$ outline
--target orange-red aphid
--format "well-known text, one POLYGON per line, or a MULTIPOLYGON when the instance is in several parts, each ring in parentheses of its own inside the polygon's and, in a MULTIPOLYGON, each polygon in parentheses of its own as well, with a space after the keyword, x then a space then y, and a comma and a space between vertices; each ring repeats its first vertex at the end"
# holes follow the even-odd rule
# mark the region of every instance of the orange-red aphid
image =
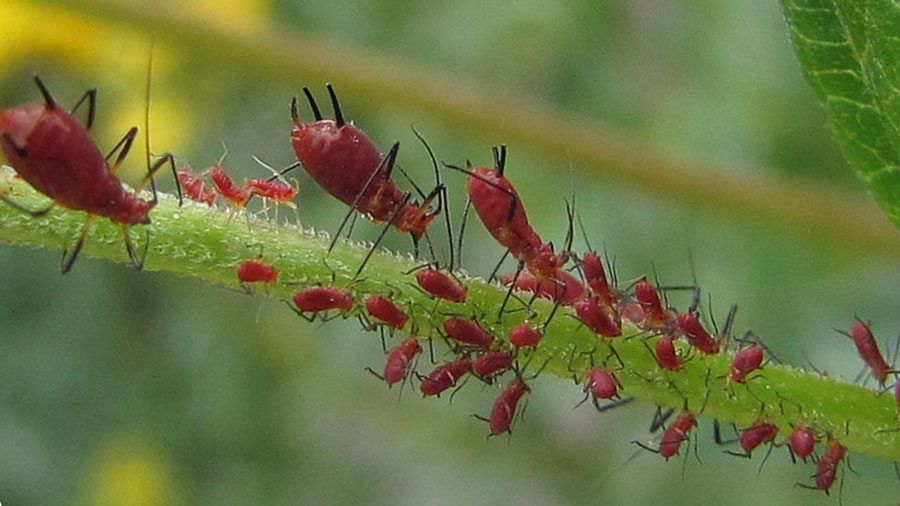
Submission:
POLYGON ((296 156, 310 176, 328 193, 376 221, 382 222, 390 221, 398 231, 410 233, 416 243, 423 236, 428 225, 440 211, 428 208, 443 188, 439 185, 420 205, 409 200, 409 194, 401 192, 390 178, 399 143, 383 158, 379 150, 361 130, 350 123, 345 122, 336 95, 329 83, 327 87, 334 108, 335 120, 323 119, 316 103, 308 89, 303 88, 315 118, 313 122, 303 123, 299 117, 296 98, 292 101, 291 112, 294 126, 290 137, 296 156))
POLYGON ((879 383, 884 384, 889 373, 893 372, 885 360, 868 325, 861 322, 857 322, 851 328, 850 334, 861 358, 872 370, 872 375, 879 383))
POLYGON ((398 329, 402 329, 408 321, 409 317, 405 312, 400 309, 389 299, 379 296, 372 296, 366 300, 365 305, 367 312, 372 316, 391 327, 398 329))
POLYGON ((760 367, 764 358, 763 350, 758 346, 752 345, 738 351, 734 357, 727 377, 729 381, 740 383, 745 383, 748 375, 760 367))
POLYGON ((517 376, 506 387, 494 403, 489 420, 491 436, 495 436, 507 432, 511 432, 512 423, 514 419, 518 404, 523 396, 530 391, 530 387, 526 383, 521 377, 517 376))
POLYGON ((240 281, 246 283, 255 283, 260 282, 275 283, 278 278, 279 271, 272 266, 258 260, 249 260, 241 263, 237 269, 237 274, 240 281))
POLYGON ((463 285, 442 272, 432 267, 419 270, 415 275, 416 279, 420 287, 435 297, 453 302, 464 302, 467 294, 467 288, 463 285))
POLYGON ((473 364, 472 368, 472 372, 476 375, 482 378, 488 378, 498 373, 506 370, 512 367, 516 357, 514 353, 496 350, 486 352, 478 357, 473 364))
POLYGON ((34 216, 43 215, 57 204, 73 210, 82 210, 88 212, 88 220, 71 255, 63 261, 62 272, 68 272, 84 242, 90 220, 95 216, 104 216, 123 227, 126 249, 133 266, 140 269, 144 262, 134 251, 128 230, 131 225, 150 223, 149 213, 158 203, 156 193, 149 202, 139 198, 137 193, 148 183, 152 184, 152 175, 166 163, 170 163, 174 175, 175 167, 171 155, 165 155, 150 168, 142 183, 134 193, 125 189, 115 173, 131 147, 137 131, 136 127, 129 130, 109 154, 119 153, 111 166, 88 133, 93 122, 96 90, 89 90, 74 107, 72 113, 87 99, 89 110, 86 125, 82 125, 75 117, 57 104, 39 78, 34 79, 44 98, 44 103, 23 105, 0 111, 0 144, 8 162, 24 180, 37 190, 53 200, 51 207, 37 211, 26 210, 2 195, 4 201, 34 216))
POLYGON ((439 366, 427 376, 422 378, 420 387, 420 391, 425 395, 437 395, 456 385, 459 379, 471 370, 472 366, 472 360, 465 356, 443 364, 439 366))
POLYGON ((412 362, 416 355, 420 353, 422 349, 417 339, 413 338, 408 338, 391 350, 388 356, 386 364, 384 368, 383 375, 384 379, 390 386, 404 379, 408 376, 412 362))
POLYGON ((176 174, 179 184, 183 189, 186 196, 192 200, 209 205, 213 204, 217 195, 216 191, 208 187, 201 177, 194 172, 189 164, 185 165, 177 169, 176 174))
POLYGON ((333 287, 327 286, 320 286, 298 291, 293 296, 293 300, 297 308, 301 312, 320 312, 335 309, 339 309, 343 311, 348 311, 352 309, 354 304, 354 299, 350 292, 333 287))
POLYGON ((456 318, 451 318, 444 321, 442 326, 447 335, 454 340, 467 344, 482 348, 488 348, 493 343, 494 337, 475 322, 471 320, 456 318))
POLYGON ((740 436, 739 441, 747 456, 751 454, 753 450, 763 443, 774 440, 778 432, 777 426, 773 424, 764 422, 759 422, 748 428, 743 431, 740 436))
POLYGON ((681 359, 678 355, 674 346, 673 338, 669 336, 665 336, 656 341, 655 347, 655 357, 658 364, 661 367, 668 370, 677 371, 681 369, 683 364, 681 359))
POLYGON ((216 164, 209 169, 209 175, 217 193, 232 204, 236 209, 242 209, 247 203, 252 195, 245 187, 236 185, 228 175, 221 167, 220 164, 216 164))
POLYGON ((717 354, 720 350, 720 344, 716 338, 709 334, 702 325, 696 312, 685 312, 677 314, 676 321, 679 330, 692 346, 704 354, 717 354))
POLYGON ((682 443, 688 439, 688 434, 692 428, 698 425, 695 417, 689 412, 685 411, 678 415, 678 417, 668 426, 663 434, 660 444, 659 450, 659 454, 666 459, 676 455, 682 443))
POLYGON ((800 424, 796 424, 788 440, 788 444, 791 451, 796 456, 804 459, 812 454, 816 441, 815 433, 811 428, 800 424))

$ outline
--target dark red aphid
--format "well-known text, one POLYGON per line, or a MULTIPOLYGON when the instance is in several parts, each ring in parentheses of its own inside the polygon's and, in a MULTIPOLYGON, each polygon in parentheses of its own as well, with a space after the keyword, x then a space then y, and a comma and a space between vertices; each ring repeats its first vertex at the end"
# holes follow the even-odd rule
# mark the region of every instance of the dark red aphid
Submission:
POLYGON ((408 321, 409 317, 406 313, 399 309, 390 299, 379 296, 372 296, 366 300, 365 305, 367 312, 372 316, 391 327, 398 329, 402 329, 408 321))
POLYGON ((0 198, 18 209, 35 216, 45 215, 55 205, 88 212, 87 221, 71 254, 64 259, 60 270, 64 273, 70 269, 83 245, 91 220, 96 216, 104 216, 123 227, 126 249, 133 267, 141 269, 144 261, 134 251, 128 229, 132 225, 150 223, 149 213, 159 201, 155 191, 150 202, 139 198, 138 193, 149 183, 154 190, 152 176, 166 163, 170 163, 174 175, 175 168, 172 156, 168 154, 156 161, 134 193, 127 191, 115 173, 131 147, 137 132, 137 127, 132 127, 105 158, 89 134, 94 118, 96 90, 92 88, 78 101, 71 113, 58 106, 40 79, 34 78, 45 100, 43 104, 28 104, 0 111, 0 144, 8 162, 20 176, 38 191, 51 198, 54 202, 44 210, 28 211, 4 196, 0 198), (82 124, 72 115, 86 99, 89 110, 86 126, 82 124), (118 150, 118 155, 111 165, 107 162, 118 150))
POLYGON ((872 375, 879 383, 884 384, 888 375, 893 372, 883 357, 869 326, 860 321, 854 324, 851 328, 850 334, 861 358, 872 370, 872 375))
POLYGON ((554 300, 558 300, 561 305, 567 306, 582 298, 585 294, 584 285, 576 278, 564 270, 558 270, 554 276, 555 281, 544 281, 538 284, 537 277, 526 269, 522 269, 519 273, 515 271, 501 276, 500 281, 503 286, 510 286, 515 279, 514 289, 533 293, 537 292, 538 297, 554 300))
POLYGON ((747 456, 748 456, 759 446, 763 443, 773 441, 778 432, 777 426, 773 424, 764 422, 759 422, 748 428, 743 431, 740 436, 739 441, 747 456))
POLYGON ((237 274, 240 281, 246 283, 252 283, 263 282, 272 283, 277 282, 279 271, 272 266, 258 260, 250 260, 241 263, 237 269, 237 274))
POLYGON ((663 329, 667 329, 671 327, 672 316, 668 310, 663 307, 660 297, 653 285, 649 283, 646 277, 638 281, 634 286, 635 297, 642 307, 645 314, 644 322, 638 324, 646 329, 658 330, 663 329))
POLYGON ((764 358, 763 350, 758 346, 752 345, 737 352, 732 362, 730 370, 727 377, 729 381, 740 383, 746 382, 746 376, 760 367, 764 358))
POLYGON ((830 439, 826 444, 825 452, 819 460, 816 472, 813 476, 815 480, 817 489, 821 490, 828 491, 832 485, 836 477, 837 469, 840 463, 846 456, 847 449, 835 439, 830 439))
POLYGON ((299 116, 296 97, 292 102, 291 110, 294 126, 290 137, 296 156, 310 176, 327 192, 375 221, 382 222, 389 221, 399 232, 409 232, 416 243, 423 236, 428 225, 440 211, 429 209, 430 204, 440 193, 443 187, 439 186, 426 197, 421 205, 410 201, 410 195, 399 190, 390 178, 399 145, 395 144, 389 153, 383 157, 380 151, 360 129, 344 120, 336 95, 331 85, 327 84, 335 114, 335 120, 323 119, 316 103, 309 90, 303 88, 315 118, 315 122, 303 123, 299 116))
POLYGON ((720 345, 719 341, 707 332, 699 320, 697 313, 693 312, 684 312, 678 314, 676 318, 677 325, 680 332, 688 341, 692 346, 701 352, 709 355, 718 353, 720 350, 720 345))
POLYGON ((297 308, 301 312, 320 312, 335 309, 339 309, 343 311, 349 311, 353 308, 354 302, 353 296, 350 292, 333 287, 327 286, 319 286, 296 292, 293 296, 293 300, 297 308))
POLYGON ((478 357, 473 364, 472 368, 472 372, 476 375, 482 378, 488 378, 498 373, 506 370, 513 366, 516 357, 514 353, 503 351, 488 351, 478 357))
POLYGON ((490 425, 491 436, 495 436, 507 432, 511 432, 511 428, 519 402, 524 395, 531 389, 522 378, 518 376, 513 379, 501 393, 495 402, 493 406, 489 421, 490 425))
POLYGON ((494 337, 474 321, 465 319, 455 318, 451 318, 444 321, 442 326, 446 334, 451 338, 460 342, 482 348, 488 348, 493 343, 494 337))
POLYGON ((499 151, 494 147, 495 168, 475 168, 468 171, 467 186, 468 196, 489 233, 540 281, 551 281, 559 268, 568 261, 569 255, 568 250, 558 254, 554 253, 552 245, 545 243, 529 224, 523 204, 512 184, 504 176, 506 149, 504 145, 499 151))
POLYGON ((437 395, 456 385, 458 380, 472 369, 472 360, 465 356, 443 364, 439 366, 427 376, 421 379, 420 391, 425 395, 437 395))
POLYGON ((453 302, 465 302, 467 293, 467 287, 456 281, 446 274, 432 267, 419 270, 415 275, 416 279, 420 287, 435 297, 453 302))
POLYGON ((660 444, 659 450, 659 454, 666 459, 676 455, 682 443, 688 439, 688 434, 692 428, 698 425, 696 419, 692 413, 685 411, 678 415, 678 417, 668 426, 663 434, 660 444))
POLYGON ((580 266, 586 282, 595 296, 597 296, 602 303, 610 307, 615 307, 619 300, 619 296, 616 290, 610 287, 603 264, 599 257, 593 251, 588 251, 583 256, 581 260, 580 266))
POLYGON ((512 345, 517 348, 526 347, 532 347, 537 345, 541 340, 543 336, 542 334, 534 329, 528 323, 522 323, 511 328, 508 335, 509 340, 512 345))
POLYGON ((202 178, 194 172, 188 163, 176 170, 177 179, 185 194, 191 200, 209 205, 213 204, 217 195, 214 189, 208 188, 202 178))
POLYGON ((413 360, 423 349, 416 338, 408 338, 394 348, 389 352, 386 364, 383 373, 383 379, 391 386, 407 377, 413 360))
POLYGON ((579 319, 589 328, 597 334, 606 337, 615 337, 621 335, 621 327, 618 315, 613 309, 608 306, 600 304, 595 297, 588 297, 575 302, 574 307, 579 319))
POLYGON ((681 359, 678 355, 674 346, 673 338, 669 336, 665 336, 656 341, 655 347, 655 357, 658 364, 661 367, 668 370, 677 371, 681 369, 683 364, 681 359))
POLYGON ((789 447, 793 454, 804 459, 812 454, 816 441, 815 434, 812 428, 800 424, 796 424, 788 440, 789 447))
POLYGON ((244 208, 252 195, 245 187, 236 185, 228 175, 218 163, 209 169, 209 174, 216 192, 238 209, 244 208))
POLYGON ((615 377, 609 370, 601 368, 590 368, 585 373, 585 383, 583 389, 584 393, 589 393, 595 399, 609 399, 617 397, 618 393, 618 384, 615 377))

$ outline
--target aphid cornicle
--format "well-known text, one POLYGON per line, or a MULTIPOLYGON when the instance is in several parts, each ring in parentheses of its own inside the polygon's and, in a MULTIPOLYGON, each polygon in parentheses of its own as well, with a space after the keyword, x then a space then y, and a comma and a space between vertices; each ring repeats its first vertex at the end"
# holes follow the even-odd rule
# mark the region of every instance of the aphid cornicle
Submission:
POLYGON ((35 81, 44 98, 44 103, 23 105, 0 111, 0 145, 9 163, 21 177, 37 190, 52 199, 53 203, 45 209, 35 211, 24 208, 2 194, 0 198, 14 207, 35 216, 45 215, 56 204, 70 209, 87 211, 88 215, 75 246, 70 254, 64 252, 61 270, 64 274, 70 270, 86 238, 92 218, 103 215, 123 228, 126 249, 133 267, 142 269, 146 247, 140 256, 135 252, 128 230, 131 225, 150 224, 149 212, 159 203, 152 176, 168 162, 174 175, 176 171, 172 155, 166 154, 148 168, 148 174, 133 193, 125 189, 115 173, 130 149, 137 133, 137 127, 131 128, 105 158, 88 132, 94 121, 96 89, 88 90, 69 113, 58 105, 40 79, 35 76, 35 81), (86 124, 82 125, 73 114, 87 100, 89 110, 86 124), (148 183, 153 190, 153 199, 146 201, 137 196, 148 183), (118 152, 114 162, 108 161, 118 152))

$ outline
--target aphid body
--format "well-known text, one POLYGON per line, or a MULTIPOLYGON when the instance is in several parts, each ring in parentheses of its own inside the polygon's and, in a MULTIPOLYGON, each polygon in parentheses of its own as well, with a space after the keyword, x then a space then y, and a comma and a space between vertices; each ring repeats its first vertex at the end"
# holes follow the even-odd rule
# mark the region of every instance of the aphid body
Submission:
POLYGON ((386 364, 384 368, 383 375, 384 379, 390 386, 406 378, 408 374, 413 360, 422 350, 421 346, 416 338, 408 338, 391 350, 388 356, 386 364))
POLYGON ((472 360, 464 356, 452 361, 440 365, 427 376, 422 378, 420 390, 424 395, 437 395, 456 385, 459 379, 471 370, 472 366, 472 360))
POLYGON ((495 402, 493 406, 489 421, 490 426, 491 436, 495 436, 506 432, 510 432, 517 408, 518 404, 523 396, 530 391, 530 387, 526 383, 521 377, 518 376, 513 379, 501 393, 495 402))
POLYGON ((681 444, 688 439, 688 434, 693 427, 697 426, 696 418, 689 412, 686 411, 679 414, 679 416, 668 426, 663 434, 660 444, 659 450, 659 454, 663 457, 667 459, 677 454, 681 444))
POLYGON ((451 318, 444 321, 442 325, 444 330, 449 337, 460 342, 482 348, 488 348, 493 342, 493 336, 472 320, 457 318, 451 318))
POLYGON ((729 381, 740 383, 745 383, 748 375, 760 367, 764 358, 763 350, 758 346, 752 345, 737 352, 732 362, 730 370, 727 377, 729 381))
POLYGON ((467 294, 467 288, 463 285, 455 281, 439 270, 431 267, 419 270, 415 275, 418 285, 430 294, 435 297, 453 302, 464 302, 467 294))
POLYGON ((258 260, 250 260, 241 263, 237 269, 237 274, 240 281, 246 283, 251 283, 262 282, 273 283, 277 281, 279 271, 272 266, 258 260))
POLYGON ((379 296, 372 296, 366 300, 365 305, 367 312, 374 317, 391 327, 402 330, 409 318, 407 314, 398 308, 390 299, 379 296))
POLYGON ((336 309, 347 311, 352 310, 354 303, 354 299, 350 292, 333 287, 327 286, 319 286, 296 292, 293 296, 293 300, 300 312, 318 312, 336 309))

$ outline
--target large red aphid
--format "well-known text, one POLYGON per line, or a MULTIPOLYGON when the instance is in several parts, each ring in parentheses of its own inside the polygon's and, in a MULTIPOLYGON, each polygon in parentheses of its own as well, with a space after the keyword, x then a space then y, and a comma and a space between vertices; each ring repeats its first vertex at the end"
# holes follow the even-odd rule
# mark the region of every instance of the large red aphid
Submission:
POLYGON ((201 177, 194 172, 188 163, 176 170, 176 175, 179 183, 187 197, 192 200, 209 205, 213 204, 217 195, 216 191, 208 187, 201 177))
POLYGON ((467 288, 463 285, 442 272, 429 266, 428 268, 419 270, 415 275, 417 281, 420 287, 435 297, 453 302, 464 302, 467 294, 467 288))
POLYGON ((599 298, 601 302, 611 307, 615 306, 619 300, 619 296, 615 289, 610 287, 602 261, 594 252, 588 251, 583 256, 581 260, 580 266, 586 282, 595 296, 599 298))
POLYGON ((352 309, 354 304, 354 299, 350 292, 333 287, 327 286, 320 286, 299 291, 294 294, 292 298, 297 308, 301 312, 320 312, 335 309, 339 309, 343 311, 348 311, 352 309))
POLYGON ((517 348, 526 347, 532 347, 537 345, 541 340, 543 336, 542 334, 534 329, 528 323, 522 323, 511 328, 508 335, 509 340, 512 345, 517 348))
POLYGON ((814 478, 816 483, 816 488, 827 492, 832 485, 836 477, 837 469, 840 463, 846 456, 847 449, 835 439, 831 439, 826 444, 825 452, 819 460, 814 478))
POLYGON ((736 353, 732 362, 730 370, 727 377, 729 381, 740 383, 745 383, 748 375, 759 368, 763 362, 764 356, 763 350, 758 346, 752 345, 743 349, 736 353))
POLYGON ((791 451, 796 456, 804 459, 813 453, 816 441, 815 433, 811 428, 800 424, 796 424, 788 440, 788 444, 791 451))
POLYGON ((252 195, 245 187, 236 185, 228 175, 221 167, 219 163, 209 169, 210 178, 217 193, 232 204, 235 208, 242 209, 247 203, 252 195))
POLYGON ((878 382, 883 384, 886 380, 889 373, 893 372, 883 357, 869 326, 861 322, 857 322, 851 328, 850 334, 861 358, 872 370, 872 375, 878 382))
POLYGON ((272 266, 258 260, 250 260, 241 263, 237 269, 237 274, 240 281, 246 283, 253 283, 262 282, 273 283, 277 281, 279 271, 272 266))
POLYGON ((673 338, 669 336, 665 336, 656 341, 655 348, 655 357, 658 364, 661 367, 668 370, 677 371, 681 369, 683 364, 681 359, 678 355, 673 342, 673 338))
POLYGON ((514 353, 503 351, 495 351, 486 352, 478 357, 473 364, 472 369, 473 373, 482 378, 488 378, 496 374, 509 369, 515 361, 516 357, 514 353))
POLYGON ((693 427, 697 426, 696 418, 689 412, 685 411, 680 414, 666 429, 661 439, 659 450, 659 454, 663 457, 667 459, 677 454, 681 444, 688 439, 688 434, 693 427))
POLYGON ((460 358, 443 364, 439 366, 427 376, 422 378, 420 387, 420 391, 425 395, 437 395, 456 385, 459 379, 471 370, 472 366, 472 361, 467 357, 460 357, 460 358))
POLYGON ((482 348, 488 348, 493 343, 494 337, 475 322, 467 319, 453 318, 444 321, 442 326, 446 334, 451 338, 460 342, 482 348))
POLYGON ((582 298, 585 293, 584 285, 575 277, 563 270, 557 270, 552 281, 545 281, 538 283, 537 277, 525 268, 520 272, 512 272, 500 277, 500 281, 503 286, 510 286, 515 279, 514 289, 533 293, 537 292, 538 297, 554 300, 558 300, 561 305, 567 306, 582 298))
POLYGON ((384 368, 383 375, 384 379, 390 386, 404 379, 408 376, 411 364, 416 355, 423 350, 417 339, 413 338, 408 338, 394 348, 389 352, 386 364, 384 368))
POLYGON ((777 426, 773 424, 764 422, 760 422, 742 431, 739 442, 748 457, 757 447, 766 442, 773 441, 778 432, 777 426))
POLYGON ((166 163, 170 163, 174 175, 175 167, 171 155, 165 155, 152 166, 142 182, 134 193, 127 191, 114 173, 130 150, 138 128, 131 128, 105 159, 88 133, 93 123, 96 89, 89 90, 78 102, 71 113, 58 106, 39 78, 34 78, 45 100, 43 104, 28 104, 0 111, 0 145, 9 163, 21 177, 37 190, 54 200, 50 207, 37 211, 26 210, 3 195, 0 198, 11 205, 34 216, 44 215, 56 204, 75 210, 82 210, 88 213, 87 221, 71 254, 63 261, 62 272, 68 272, 84 242, 90 221, 96 216, 104 216, 123 227, 126 249, 133 266, 140 269, 144 262, 134 251, 128 230, 131 225, 150 223, 149 213, 158 203, 156 192, 149 202, 138 197, 139 191, 148 184, 153 185, 152 176, 166 163), (89 110, 86 126, 82 125, 72 114, 87 99, 89 110), (118 151, 118 155, 111 165, 106 160, 118 151))
POLYGON ((467 190, 473 206, 487 229, 496 240, 503 246, 540 281, 552 280, 558 269, 568 261, 568 250, 556 255, 550 243, 545 243, 529 224, 523 204, 512 184, 503 175, 505 164, 505 145, 499 152, 495 149, 495 168, 475 168, 470 170, 467 180, 467 190))
POLYGON ((308 89, 304 90, 315 118, 313 122, 303 123, 299 117, 296 98, 292 102, 291 111, 294 127, 291 133, 291 140, 296 156, 310 176, 328 193, 376 221, 390 221, 400 232, 409 232, 416 242, 423 236, 428 225, 440 211, 429 209, 430 204, 440 193, 442 186, 438 187, 427 196, 421 205, 410 201, 409 194, 401 192, 390 178, 398 147, 397 143, 384 158, 379 150, 360 129, 344 120, 337 98, 331 86, 326 84, 334 108, 335 120, 323 119, 316 103, 308 89))
POLYGON ((615 337, 621 335, 621 326, 616 312, 608 306, 600 304, 597 299, 593 297, 588 297, 575 302, 574 307, 579 319, 589 328, 597 334, 606 337, 615 337))
POLYGON ((391 327, 396 329, 400 329, 404 327, 409 318, 405 312, 401 310, 389 299, 379 296, 372 296, 366 300, 365 305, 367 312, 372 316, 391 327))
POLYGON ((495 402, 493 406, 489 421, 490 425, 491 436, 495 436, 506 432, 510 432, 519 401, 531 389, 522 378, 517 376, 513 379, 501 393, 495 402))
POLYGON ((680 332, 694 348, 705 354, 715 354, 719 352, 720 348, 720 344, 717 339, 708 333, 699 320, 697 313, 693 312, 684 312, 677 315, 676 320, 677 325, 680 332))
POLYGON ((668 328, 671 323, 671 315, 663 306, 660 298, 655 288, 649 283, 645 277, 638 281, 634 286, 635 297, 644 310, 645 316, 643 327, 650 329, 668 328))
POLYGON ((610 399, 618 396, 618 384, 615 377, 609 370, 601 368, 593 368, 587 370, 585 374, 585 383, 583 389, 585 393, 589 393, 594 399, 610 399))

